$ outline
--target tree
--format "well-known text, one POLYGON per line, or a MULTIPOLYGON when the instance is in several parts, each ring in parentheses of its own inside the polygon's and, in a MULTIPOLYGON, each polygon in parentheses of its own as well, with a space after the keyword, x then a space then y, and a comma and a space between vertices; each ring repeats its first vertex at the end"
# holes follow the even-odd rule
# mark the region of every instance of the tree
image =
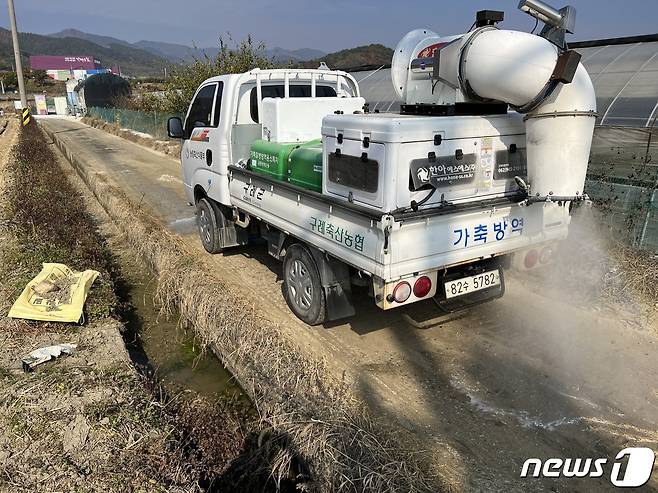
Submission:
POLYGON ((229 44, 220 38, 220 49, 217 55, 212 58, 206 55, 202 57, 195 57, 191 65, 172 67, 163 97, 144 97, 142 102, 152 110, 157 110, 169 113, 180 114, 185 113, 196 90, 203 81, 211 77, 224 74, 246 72, 255 68, 271 68, 275 65, 272 59, 266 57, 264 53, 265 47, 263 43, 255 44, 253 39, 249 36, 234 47, 229 47, 229 44))
POLYGON ((1 74, 0 73, 0 78, 3 81, 5 88, 16 88, 18 85, 18 81, 17 74, 14 72, 5 72, 1 74))
POLYGON ((115 107, 115 101, 130 96, 130 84, 123 78, 117 75, 110 73, 104 73, 91 76, 84 81, 84 96, 87 107, 115 107))
POLYGON ((42 85, 48 78, 48 73, 44 70, 32 70, 31 72, 31 76, 38 85, 42 85))

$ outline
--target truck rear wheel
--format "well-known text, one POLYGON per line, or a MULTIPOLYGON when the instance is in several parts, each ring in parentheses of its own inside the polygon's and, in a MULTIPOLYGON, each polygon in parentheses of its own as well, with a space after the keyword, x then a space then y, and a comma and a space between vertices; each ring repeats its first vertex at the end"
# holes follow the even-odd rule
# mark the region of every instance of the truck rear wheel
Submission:
POLYGON ((219 212, 217 208, 213 206, 207 198, 202 198, 197 202, 196 213, 196 219, 199 235, 203 246, 206 251, 212 254, 220 253, 222 251, 220 239, 219 225, 223 218, 218 217, 219 212))
POLYGON ((284 297, 289 307, 298 318, 310 325, 319 325, 326 319, 326 306, 325 295, 316 263, 307 248, 300 244, 292 244, 287 250, 283 264, 284 281, 283 285, 284 297))

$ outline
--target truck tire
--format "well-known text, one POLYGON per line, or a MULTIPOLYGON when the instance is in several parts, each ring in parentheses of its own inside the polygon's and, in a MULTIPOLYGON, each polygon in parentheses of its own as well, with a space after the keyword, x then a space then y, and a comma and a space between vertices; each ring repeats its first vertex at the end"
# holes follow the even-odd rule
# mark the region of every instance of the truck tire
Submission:
POLYGON ((206 198, 202 198, 197 202, 196 213, 196 220, 200 239, 204 248, 208 253, 215 254, 222 251, 219 233, 219 225, 222 218, 217 217, 218 209, 211 204, 210 200, 206 198))
POLYGON ((289 307, 298 318, 310 325, 317 325, 323 323, 326 317, 326 303, 324 291, 317 266, 306 246, 296 243, 287 248, 283 264, 283 289, 284 297, 289 307))

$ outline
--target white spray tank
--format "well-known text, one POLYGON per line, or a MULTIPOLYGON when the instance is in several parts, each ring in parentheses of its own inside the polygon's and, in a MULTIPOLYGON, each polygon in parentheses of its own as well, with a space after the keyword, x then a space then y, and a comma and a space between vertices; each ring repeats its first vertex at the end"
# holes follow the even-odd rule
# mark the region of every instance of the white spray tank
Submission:
POLYGON ((506 102, 513 109, 525 115, 529 201, 558 200, 573 200, 582 197, 596 114, 596 101, 592 83, 576 52, 568 50, 564 41, 564 32, 573 32, 576 11, 570 6, 557 11, 537 0, 522 0, 519 8, 547 24, 539 35, 498 29, 495 24, 502 20, 502 12, 479 11, 475 30, 462 35, 442 37, 428 30, 416 30, 405 36, 396 49, 392 64, 392 78, 397 92, 406 104, 451 104, 463 102, 506 102))

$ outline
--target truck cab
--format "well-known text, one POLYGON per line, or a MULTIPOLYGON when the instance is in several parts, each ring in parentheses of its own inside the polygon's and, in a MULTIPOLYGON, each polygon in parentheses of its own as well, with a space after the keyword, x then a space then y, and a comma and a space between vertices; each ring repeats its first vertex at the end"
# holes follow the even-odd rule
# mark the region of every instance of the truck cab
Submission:
POLYGON ((262 70, 256 69, 247 73, 217 76, 204 81, 197 90, 192 99, 182 127, 181 155, 182 173, 187 197, 189 204, 196 204, 201 196, 206 196, 227 207, 231 207, 232 203, 228 189, 228 165, 248 160, 252 141, 263 138, 263 128, 261 120, 263 98, 342 98, 359 96, 358 85, 351 75, 340 71, 312 70, 262 70))

